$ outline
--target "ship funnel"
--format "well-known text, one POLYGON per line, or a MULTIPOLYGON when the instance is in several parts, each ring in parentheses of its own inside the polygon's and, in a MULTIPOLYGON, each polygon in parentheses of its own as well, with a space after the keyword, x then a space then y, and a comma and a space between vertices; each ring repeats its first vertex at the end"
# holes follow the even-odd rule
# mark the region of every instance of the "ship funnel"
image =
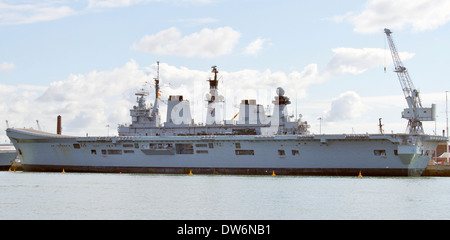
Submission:
POLYGON ((61 115, 58 115, 57 118, 57 134, 60 135, 62 134, 62 128, 61 119, 61 115))
POLYGON ((181 95, 170 95, 169 97, 167 111, 167 116, 165 124, 165 126, 169 126, 186 124, 189 125, 192 121, 191 113, 190 109, 190 105, 189 101, 185 100, 183 100, 183 96, 181 95))
POLYGON ((237 123, 238 124, 266 124, 267 122, 266 115, 263 106, 259 104, 257 104, 255 99, 244 99, 246 100, 242 100, 240 105, 239 112, 239 117, 237 123))

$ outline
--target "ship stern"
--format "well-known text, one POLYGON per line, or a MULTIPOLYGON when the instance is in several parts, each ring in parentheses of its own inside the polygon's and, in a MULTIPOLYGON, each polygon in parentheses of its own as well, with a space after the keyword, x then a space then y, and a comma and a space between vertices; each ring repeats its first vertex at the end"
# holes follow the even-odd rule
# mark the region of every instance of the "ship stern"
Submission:
POLYGON ((403 145, 398 145, 397 149, 398 155, 400 159, 404 165, 408 166, 408 176, 421 176, 425 170, 428 164, 431 159, 432 155, 436 150, 436 148, 440 142, 444 142, 449 140, 445 137, 426 135, 421 135, 414 138, 409 138, 408 141, 411 144, 403 145))

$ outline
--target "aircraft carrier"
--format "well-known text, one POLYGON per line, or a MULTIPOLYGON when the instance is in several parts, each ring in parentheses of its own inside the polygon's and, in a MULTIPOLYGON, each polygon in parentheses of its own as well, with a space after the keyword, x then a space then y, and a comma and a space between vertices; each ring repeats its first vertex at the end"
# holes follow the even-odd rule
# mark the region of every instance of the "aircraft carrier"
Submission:
MULTIPOLYGON (((280 86, 274 94, 272 115, 266 114, 264 108, 253 99, 245 99, 240 102, 238 121, 230 120, 224 121, 221 111, 224 99, 219 92, 218 69, 214 65, 212 69, 213 77, 209 79, 209 91, 206 95, 206 124, 195 124, 191 118, 190 103, 180 95, 172 95, 168 97, 166 120, 162 122, 159 107, 159 73, 155 80, 154 103, 146 104, 146 98, 150 93, 142 89, 136 93, 137 103, 130 110, 131 124, 118 126, 119 137, 81 137, 47 133, 30 129, 7 128, 7 134, 17 150, 25 171, 107 172, 138 173, 229 174, 315 175, 352 176, 420 176, 426 167, 439 142, 448 141, 445 137, 424 134, 421 122, 435 119, 435 105, 430 108, 422 108, 418 94, 413 86, 403 87, 408 106, 402 114, 408 121, 409 133, 399 134, 341 134, 337 135, 323 134, 318 135, 309 133, 309 124, 300 118, 293 120, 287 113, 287 106, 292 102, 280 86)), ((397 74, 406 74, 406 70, 400 62, 396 69, 397 74)), ((385 31, 389 40, 391 31, 385 31)), ((410 81, 407 77, 400 84, 410 81)))
POLYGON ((12 164, 12 163, 16 158, 18 154, 17 153, 17 152, 12 144, 0 144, 0 171, 5 171, 9 170, 12 164))

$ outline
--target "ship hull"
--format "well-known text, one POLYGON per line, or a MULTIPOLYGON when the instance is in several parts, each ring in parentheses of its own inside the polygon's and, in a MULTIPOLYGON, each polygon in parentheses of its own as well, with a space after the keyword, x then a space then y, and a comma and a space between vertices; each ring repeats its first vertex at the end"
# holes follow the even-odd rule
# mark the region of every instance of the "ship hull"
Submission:
POLYGON ((17 156, 17 153, 15 149, 10 145, 6 145, 0 144, 0 171, 8 171, 11 166, 11 164, 17 156))
POLYGON ((17 156, 17 152, 14 150, 9 151, 9 150, 7 151, 0 151, 0 171, 6 171, 10 169, 12 162, 17 156))
POLYGON ((369 169, 351 168, 296 168, 288 169, 290 168, 191 168, 155 167, 135 167, 119 166, 115 167, 107 166, 73 166, 67 165, 63 166, 57 165, 32 165, 28 164, 24 166, 24 171, 35 172, 61 172, 63 168, 65 172, 80 172, 103 173, 140 173, 171 174, 187 174, 191 173, 196 174, 208 174, 212 175, 216 174, 223 175, 270 175, 274 173, 277 175, 296 176, 358 176, 360 172, 365 176, 420 176, 423 170, 417 171, 417 174, 410 174, 408 169, 380 169, 373 168, 369 169))
POLYGON ((25 171, 44 171, 99 172, 187 174, 229 174, 252 175, 318 175, 341 176, 356 176, 360 173, 364 176, 420 176, 426 167, 438 143, 442 141, 441 137, 425 135, 413 137, 406 135, 315 135, 237 136, 190 136, 116 137, 73 137, 51 134, 25 129, 7 129, 7 133, 18 151, 25 171))

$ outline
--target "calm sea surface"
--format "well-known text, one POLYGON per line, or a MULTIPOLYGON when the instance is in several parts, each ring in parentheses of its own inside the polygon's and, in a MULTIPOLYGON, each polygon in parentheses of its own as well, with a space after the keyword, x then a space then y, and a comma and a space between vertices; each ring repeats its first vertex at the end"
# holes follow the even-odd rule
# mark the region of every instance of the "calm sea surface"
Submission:
POLYGON ((355 177, 309 177, 257 176, 184 175, 124 174, 59 173, 0 172, 0 219, 450 219, 450 178, 430 177, 407 178, 355 177))

